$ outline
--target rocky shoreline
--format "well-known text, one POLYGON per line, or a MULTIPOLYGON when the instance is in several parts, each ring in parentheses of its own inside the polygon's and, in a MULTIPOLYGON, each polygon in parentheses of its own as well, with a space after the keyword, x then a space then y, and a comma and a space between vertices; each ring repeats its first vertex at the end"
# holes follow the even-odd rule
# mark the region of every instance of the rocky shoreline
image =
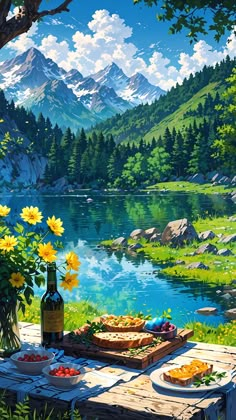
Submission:
MULTIPOLYGON (((190 246, 194 244, 193 251, 183 255, 187 258, 196 256, 198 260, 190 263, 186 263, 185 258, 176 259, 175 261, 171 260, 167 261, 171 266, 183 266, 189 273, 189 277, 191 277, 191 270, 211 270, 211 267, 205 263, 205 259, 201 262, 201 256, 215 256, 219 258, 235 257, 234 248, 233 246, 236 242, 236 233, 228 234, 216 234, 213 230, 202 231, 198 233, 192 224, 185 218, 181 219, 175 220, 168 223, 162 232, 158 232, 157 228, 153 227, 146 229, 135 229, 130 233, 128 238, 122 236, 117 238, 110 242, 109 246, 111 250, 123 250, 129 253, 133 253, 146 252, 146 245, 151 246, 155 250, 157 246, 162 247, 166 247, 174 249, 184 249, 186 245, 190 246)), ((230 285, 223 285, 221 289, 216 292, 224 299, 231 300, 235 305, 236 291, 236 279, 233 278, 230 285)), ((236 307, 233 307, 224 312, 226 316, 231 319, 236 319, 236 307)), ((208 315, 212 311, 216 310, 216 308, 200 308, 204 314, 208 315)), ((228 220, 236 223, 236 216, 231 216, 228 220)))

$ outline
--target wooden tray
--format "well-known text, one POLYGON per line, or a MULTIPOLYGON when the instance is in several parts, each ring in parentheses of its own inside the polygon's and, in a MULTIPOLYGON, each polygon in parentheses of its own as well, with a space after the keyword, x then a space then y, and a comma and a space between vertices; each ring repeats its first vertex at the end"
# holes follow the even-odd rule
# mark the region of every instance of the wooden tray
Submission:
POLYGON ((105 361, 109 361, 113 360, 129 367, 140 369, 145 368, 154 362, 164 357, 185 344, 188 338, 192 337, 194 334, 193 330, 178 329, 177 336, 173 339, 160 343, 155 346, 142 351, 142 347, 134 349, 136 354, 133 355, 129 350, 115 350, 102 348, 92 344, 88 347, 84 345, 73 342, 68 334, 64 336, 62 343, 56 344, 52 346, 64 350, 65 354, 77 357, 83 357, 95 359, 102 359, 105 361))

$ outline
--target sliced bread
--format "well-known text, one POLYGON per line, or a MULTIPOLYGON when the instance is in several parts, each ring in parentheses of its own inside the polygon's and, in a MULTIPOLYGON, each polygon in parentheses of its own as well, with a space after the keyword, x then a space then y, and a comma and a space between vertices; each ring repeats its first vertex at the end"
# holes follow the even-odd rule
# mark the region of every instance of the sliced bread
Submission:
POLYGON ((114 349, 122 349, 133 348, 147 345, 152 343, 153 339, 153 335, 148 333, 142 332, 101 332, 93 334, 92 341, 95 344, 100 347, 114 349))
POLYGON ((213 367, 213 365, 207 363, 199 360, 194 360, 189 364, 183 365, 177 368, 171 369, 166 372, 163 373, 163 377, 165 381, 178 385, 183 386, 187 386, 193 383, 194 380, 197 376, 197 378, 201 378, 206 375, 212 373, 213 367))

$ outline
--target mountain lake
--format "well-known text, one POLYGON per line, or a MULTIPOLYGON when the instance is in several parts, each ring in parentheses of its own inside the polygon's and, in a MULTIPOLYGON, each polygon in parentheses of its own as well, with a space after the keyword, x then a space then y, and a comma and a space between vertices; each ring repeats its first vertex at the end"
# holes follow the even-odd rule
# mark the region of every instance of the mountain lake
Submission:
MULTIPOLYGON (((223 299, 216 293, 219 287, 206 284, 196 280, 185 280, 163 277, 160 272, 161 267, 152 263, 141 256, 134 256, 128 255, 121 251, 117 252, 108 251, 98 246, 100 241, 123 236, 127 238, 132 231, 137 228, 147 229, 155 226, 161 232, 169 221, 185 217, 192 221, 196 220, 198 216, 202 217, 211 215, 215 216, 232 215, 235 211, 235 205, 232 200, 225 198, 218 194, 212 195, 164 192, 117 193, 81 191, 77 194, 73 193, 65 195, 45 195, 31 194, 1 195, 1 204, 11 207, 11 212, 8 218, 9 222, 15 223, 23 207, 28 206, 38 206, 44 217, 44 221, 50 216, 54 215, 62 219, 65 230, 63 237, 65 249, 63 252, 73 249, 78 255, 81 262, 79 275, 80 285, 70 293, 59 288, 65 302, 84 300, 90 301, 105 313, 122 314, 141 311, 145 314, 160 315, 162 311, 171 308, 173 321, 179 326, 183 326, 186 322, 193 321, 206 322, 214 326, 227 321, 223 313, 227 307, 227 301, 223 299), (216 315, 205 316, 197 314, 196 310, 206 306, 215 306, 218 310, 216 315)), ((35 294, 40 297, 45 290, 35 286, 35 294)), ((55 240, 54 236, 48 240, 55 240)))

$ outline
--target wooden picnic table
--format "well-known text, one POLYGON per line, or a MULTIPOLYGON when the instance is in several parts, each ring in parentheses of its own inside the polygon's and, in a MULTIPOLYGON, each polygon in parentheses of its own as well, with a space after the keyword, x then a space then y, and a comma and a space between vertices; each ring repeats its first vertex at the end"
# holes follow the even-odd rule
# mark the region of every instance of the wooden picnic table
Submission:
MULTIPOLYGON (((93 360, 84 358, 76 359, 77 362, 88 367, 87 380, 84 385, 80 383, 76 388, 69 391, 61 390, 51 386, 43 376, 39 377, 21 378, 21 375, 15 376, 9 368, 9 360, 0 360, 0 389, 5 389, 12 398, 8 397, 8 401, 22 401, 23 396, 28 395, 33 408, 39 408, 47 402, 49 408, 53 407, 57 410, 69 410, 74 407, 79 409, 81 415, 85 420, 100 419, 131 419, 136 420, 147 419, 218 420, 236 420, 236 347, 215 345, 204 343, 196 343, 188 341, 180 348, 149 366, 141 370, 126 367, 113 362, 93 360), (150 379, 150 374, 154 369, 170 366, 174 363, 180 364, 188 363, 197 358, 212 363, 215 369, 220 368, 232 372, 232 382, 220 389, 208 391, 187 393, 167 390, 154 385, 150 379), (8 367, 4 373, 4 366, 8 367)), ((39 325, 27 323, 20 323, 23 346, 32 345, 36 346, 40 344, 40 329, 39 325)), ((67 361, 73 357, 64 355, 60 360, 67 361)))

